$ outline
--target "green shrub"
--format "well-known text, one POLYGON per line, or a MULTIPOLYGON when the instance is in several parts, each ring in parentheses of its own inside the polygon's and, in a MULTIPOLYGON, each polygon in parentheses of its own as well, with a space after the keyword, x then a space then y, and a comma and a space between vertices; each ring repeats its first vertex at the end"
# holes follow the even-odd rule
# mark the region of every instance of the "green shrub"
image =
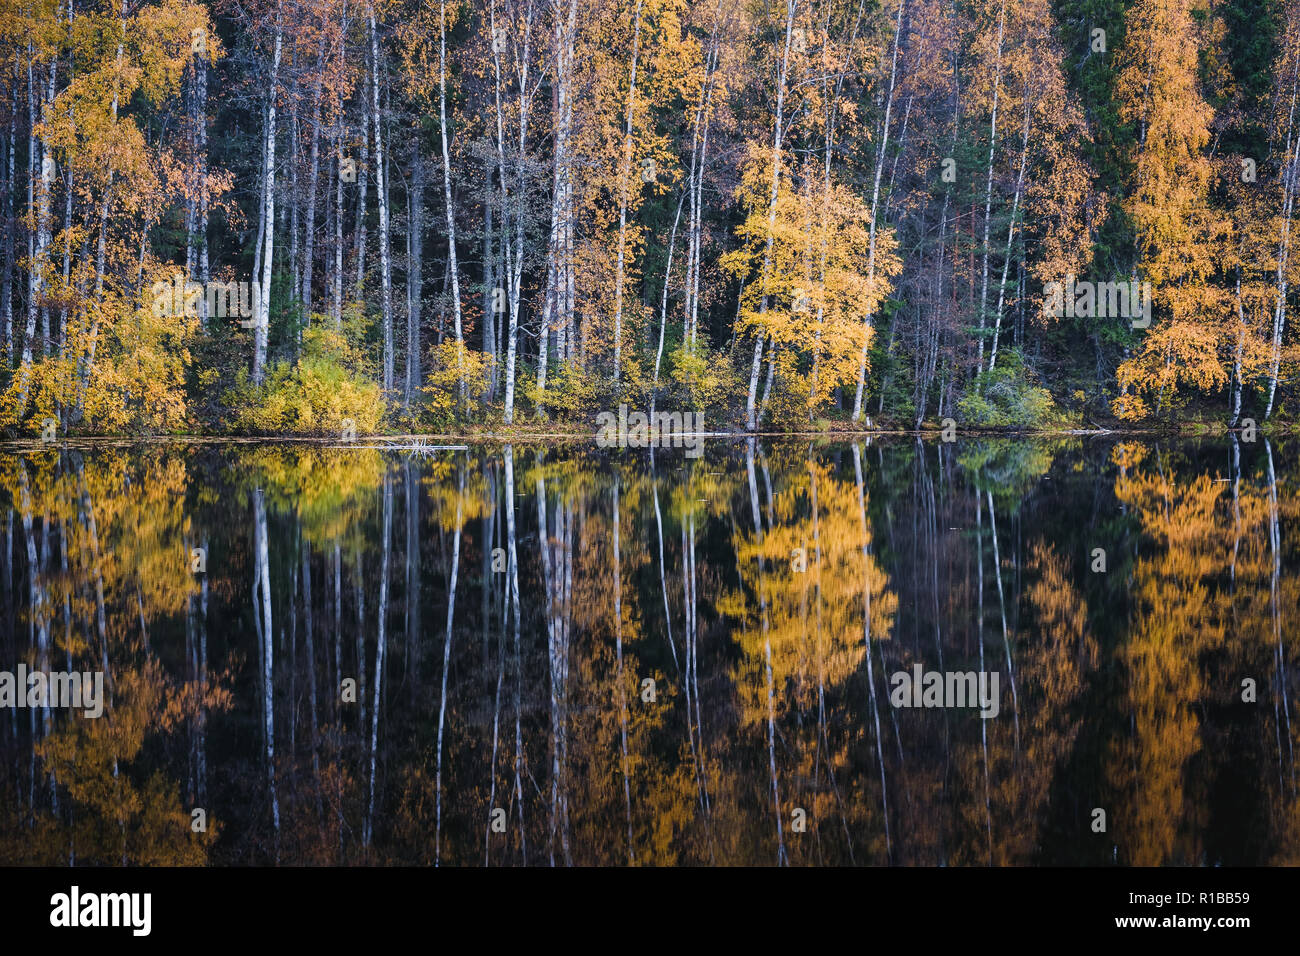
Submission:
POLYGON ((1037 377, 1024 363, 1021 355, 1015 350, 1006 350, 999 353, 997 367, 976 377, 970 389, 957 403, 961 424, 971 427, 1011 427, 1026 428, 1042 426, 1059 418, 1059 413, 1048 390, 1037 384, 1037 377))
POLYGON ((727 353, 700 347, 693 348, 684 343, 671 351, 666 357, 667 372, 661 369, 660 394, 656 408, 667 410, 693 411, 703 414, 706 428, 725 428, 736 423, 738 413, 729 406, 734 396, 740 395, 742 404, 747 388, 747 379, 742 381, 727 353))
POLYGON ((538 418, 551 417, 562 420, 576 421, 588 418, 608 405, 613 382, 604 376, 569 362, 562 362, 549 367, 546 390, 538 390, 535 375, 518 380, 517 384, 538 418))
POLYGON ((231 430, 241 432, 317 435, 340 432, 347 418, 353 422, 358 433, 372 433, 378 430, 386 410, 379 386, 367 377, 363 359, 342 333, 327 326, 319 325, 304 331, 302 354, 296 364, 282 361, 269 364, 262 386, 253 385, 245 368, 237 370, 235 384, 224 396, 223 403, 229 411, 227 420, 231 430))
POLYGON ((470 349, 449 339, 431 350, 432 367, 426 378, 426 385, 420 390, 428 397, 423 418, 435 429, 451 428, 459 421, 468 419, 472 405, 484 396, 488 385, 490 358, 488 353, 470 349), (465 383, 465 405, 458 414, 460 383, 463 374, 465 383))

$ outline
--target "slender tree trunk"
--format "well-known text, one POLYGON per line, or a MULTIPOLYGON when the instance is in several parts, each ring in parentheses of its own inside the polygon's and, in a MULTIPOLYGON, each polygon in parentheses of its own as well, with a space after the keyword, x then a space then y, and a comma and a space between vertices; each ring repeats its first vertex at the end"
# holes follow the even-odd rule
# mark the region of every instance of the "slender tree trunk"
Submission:
POLYGON ((31 369, 34 358, 33 350, 38 312, 45 316, 45 354, 49 352, 48 310, 44 303, 46 272, 49 266, 51 198, 54 175, 54 161, 51 143, 36 134, 37 116, 37 91, 33 67, 34 47, 28 42, 28 91, 30 139, 29 154, 29 174, 35 185, 34 202, 31 196, 32 189, 29 185, 29 204, 35 215, 35 240, 29 260, 27 316, 20 367, 16 419, 21 420, 25 412, 29 394, 31 369))
POLYGON ((368 848, 372 843, 377 767, 377 739, 387 633, 386 627, 389 593, 388 584, 391 554, 391 535, 393 500, 391 477, 385 469, 383 484, 382 558, 377 616, 377 648, 375 664, 371 710, 369 752, 369 792, 367 813, 363 833, 363 845, 368 848))
MULTIPOLYGON (((210 280, 210 264, 208 239, 210 192, 207 180, 208 164, 207 146, 208 142, 207 92, 208 78, 208 61, 206 55, 200 55, 197 61, 196 120, 196 146, 198 170, 198 254, 199 280, 206 289, 210 280)), ((206 295, 204 295, 199 306, 200 327, 206 331, 208 317, 206 295)))
POLYGON ((650 408, 650 422, 654 421, 657 399, 659 378, 664 346, 666 329, 668 297, 677 230, 686 194, 684 191, 678 205, 670 235, 661 298, 661 311, 658 344, 654 369, 650 408))
POLYGON ((444 191, 449 252, 449 265, 453 303, 453 316, 457 355, 459 401, 463 406, 466 396, 466 386, 464 362, 464 346, 462 330, 462 311, 457 253, 454 207, 452 194, 446 111, 446 33, 445 0, 440 0, 439 8, 440 20, 439 53, 439 109, 444 191))
POLYGON ((268 340, 270 295, 274 252, 276 133, 276 102, 278 77, 282 47, 282 31, 279 6, 277 5, 272 67, 268 96, 264 145, 264 226, 265 232, 261 263, 261 271, 255 329, 255 346, 252 379, 256 385, 262 385, 268 340))
POLYGON ((995 368, 998 350, 1007 278, 1011 258, 1018 211, 1024 183, 1029 137, 1031 109, 1032 104, 1028 85, 1026 91, 1025 114, 1022 138, 1022 153, 1012 207, 1004 258, 1001 280, 999 285, 998 298, 994 321, 994 327, 989 364, 990 372, 995 368))
POLYGON ((366 241, 367 234, 366 221, 366 203, 369 183, 371 119, 371 71, 369 67, 371 56, 371 46, 367 44, 366 55, 367 67, 363 79, 361 131, 361 160, 358 171, 358 201, 356 213, 355 242, 355 256, 356 270, 354 284, 354 294, 358 300, 363 297, 365 277, 366 241))
POLYGON ((620 205, 616 271, 614 349, 614 382, 616 389, 619 384, 621 375, 623 298, 625 270, 625 247, 628 199, 628 184, 633 148, 632 138, 641 22, 642 0, 637 0, 634 17, 634 31, 622 166, 620 177, 620 205))
POLYGON ((622 619, 622 587, 620 541, 619 481, 616 474, 613 495, 613 554, 615 579, 614 594, 614 617, 616 642, 616 679, 619 690, 623 786, 624 792, 628 842, 628 864, 634 866, 635 860, 631 811, 630 778, 628 752, 628 710, 623 660, 622 619))
POLYGON ((448 585, 447 608, 437 740, 435 790, 436 798, 435 865, 439 865, 441 857, 442 781, 442 753, 446 712, 448 679, 452 645, 454 610, 459 566, 462 523, 462 510, 464 498, 464 476, 463 465, 458 465, 458 483, 456 499, 456 519, 451 567, 448 585))
MULTIPOLYGON (((292 105, 289 115, 289 140, 287 153, 289 172, 286 201, 288 206, 289 226, 289 299, 291 307, 301 307, 300 293, 302 281, 300 252, 302 246, 300 229, 301 211, 303 200, 300 179, 300 161, 301 126, 299 114, 299 84, 295 76, 289 96, 292 105)), ((295 357, 301 354, 302 328, 300 323, 295 333, 295 357)), ((290 74, 296 73, 296 56, 292 56, 288 66, 290 74)), ((281 211, 282 222, 285 212, 281 211)))
MULTIPOLYGON (((828 101, 825 128, 825 143, 823 159, 822 203, 829 202, 832 185, 831 172, 837 114, 839 100, 863 13, 864 0, 859 0, 858 8, 845 56, 837 75, 833 94, 826 88, 829 84, 829 76, 823 81, 824 93, 828 101)), ((828 238, 823 230, 820 246, 818 281, 823 293, 818 301, 812 359, 811 381, 809 393, 810 398, 816 398, 821 352, 821 342, 823 327, 826 277, 829 249, 828 238)), ((811 420, 813 410, 810 406, 809 415, 811 420)))
POLYGON ((522 781, 524 756, 521 728, 521 701, 522 679, 520 646, 521 616, 520 609, 515 505, 516 501, 513 464, 513 447, 507 443, 504 452, 505 487, 504 501, 507 521, 508 570, 508 584, 510 592, 510 611, 515 661, 515 700, 514 794, 518 811, 521 852, 525 866, 527 861, 527 849, 522 781))
POLYGON ((715 10, 706 65, 706 76, 693 134, 691 161, 691 173, 688 183, 691 198, 688 228, 687 299, 684 338, 693 350, 698 344, 699 287, 701 274, 703 198, 702 194, 712 116, 712 96, 716 85, 715 78, 720 52, 721 2, 715 10), (699 147, 697 154, 694 141, 698 135, 699 147))
MULTIPOLYGON (((885 112, 881 128, 880 143, 876 156, 871 213, 869 228, 867 283, 874 282, 874 274, 879 216, 880 187, 889 139, 892 110, 896 87, 898 52, 901 41, 901 28, 906 4, 905 0, 900 0, 896 18, 890 79, 885 112)), ((859 371, 852 416, 854 423, 862 420, 864 415, 863 404, 870 334, 874 317, 869 313, 864 320, 868 334, 864 340, 859 363, 859 371)))
MULTIPOLYGON (((784 135, 784 108, 792 39, 798 0, 786 0, 786 19, 781 61, 778 73, 776 106, 774 112, 774 135, 771 155, 772 173, 769 202, 768 223, 760 280, 760 317, 767 312, 770 263, 773 244, 782 159, 782 151, 784 135)), ((756 402, 758 380, 766 331, 760 327, 754 347, 747 397, 746 411, 747 429, 754 432, 758 425, 756 402)))
POLYGON ((424 167, 418 141, 412 147, 412 164, 409 221, 410 253, 408 267, 408 321, 405 402, 408 410, 422 384, 420 331, 422 306, 423 207, 424 167))
POLYGON ((500 54, 495 41, 496 34, 495 0, 491 0, 489 24, 494 36, 493 48, 498 164, 502 204, 502 234, 506 266, 506 278, 509 303, 509 320, 506 349, 504 424, 513 424, 515 397, 515 368, 518 346, 518 331, 524 251, 527 174, 525 161, 531 94, 528 87, 530 68, 531 26, 534 13, 532 2, 525 2, 521 25, 521 36, 515 37, 515 69, 518 86, 518 157, 515 164, 513 209, 509 202, 506 173, 500 54))
POLYGON ((856 484, 862 532, 864 622, 863 626, 866 649, 867 676, 881 786, 881 810, 886 840, 886 862, 892 862, 892 844, 890 832, 887 790, 887 781, 883 756, 883 743, 877 703, 871 649, 872 640, 871 625, 871 578, 872 563, 862 467, 860 446, 855 442, 853 446, 856 484))
POLYGON ((394 355, 389 213, 382 115, 380 104, 380 56, 374 8, 372 3, 368 9, 369 31, 371 54, 371 82, 372 108, 376 153, 376 192, 379 205, 379 237, 381 273, 383 337, 383 390, 386 395, 392 394, 394 375, 394 355))
POLYGON ((503 295, 499 291, 496 267, 496 251, 494 233, 494 215, 495 203, 492 194, 492 174, 489 166, 487 176, 487 193, 484 204, 483 279, 484 298, 483 319, 483 351, 489 355, 488 381, 484 402, 492 402, 495 398, 499 371, 496 344, 496 325, 498 321, 498 304, 502 303, 503 295))
POLYGON ((1297 179, 1300 174, 1300 134, 1294 137, 1294 146, 1290 162, 1285 166, 1283 175, 1284 193, 1282 236, 1280 240, 1276 278, 1277 293, 1274 315, 1271 358, 1269 370, 1269 388, 1264 419, 1268 419, 1271 415, 1274 402, 1280 367, 1282 337, 1285 328, 1286 308, 1289 280, 1288 268, 1289 262, 1291 222, 1297 179))
POLYGON ((1247 326, 1241 296, 1241 270, 1239 265, 1237 272, 1236 285, 1236 305, 1238 324, 1234 356, 1232 398, 1232 410, 1229 425, 1230 429, 1236 427, 1239 420, 1242 406, 1242 363, 1244 344, 1247 331, 1247 326))
POLYGON ((1003 42, 1006 4, 1003 0, 999 16, 990 129, 990 140, 987 170, 983 244, 981 295, 978 318, 979 328, 977 373, 983 373, 985 347, 984 336, 987 303, 989 267, 992 187, 995 154, 997 141, 997 120, 1002 68, 1003 42))
POLYGON ((19 95, 18 66, 15 61, 13 74, 12 103, 5 155, 5 185, 3 205, 4 226, 3 247, 3 261, 0 267, 0 311, 3 317, 3 346, 5 350, 5 368, 12 367, 15 350, 13 335, 13 281, 15 262, 14 248, 16 227, 15 214, 15 186, 16 142, 18 137, 19 95))
POLYGON ((318 706, 316 676, 316 657, 314 647, 314 622, 311 583, 311 551, 309 538, 301 539, 301 550, 304 618, 308 677, 313 779, 313 785, 318 821, 323 820, 319 750, 318 706))
POLYGON ((310 169, 306 200, 304 250, 299 297, 302 304, 304 314, 309 324, 312 311, 312 290, 315 253, 315 229, 316 201, 320 164, 321 105, 322 89, 321 75, 325 66, 325 45, 322 37, 317 58, 318 75, 314 91, 310 153, 310 169))
POLYGON ((343 250, 344 246, 343 231, 343 158, 341 137, 335 136, 336 154, 335 173, 334 240, 333 246, 334 256, 332 300, 332 316, 335 329, 340 330, 342 326, 343 268, 343 250))
POLYGON ((254 490, 254 515, 256 578, 254 589, 254 609, 261 641, 263 725, 268 792, 276 842, 276 855, 278 859, 280 821, 275 769, 274 692, 274 636, 268 546, 268 528, 264 493, 260 487, 254 490))

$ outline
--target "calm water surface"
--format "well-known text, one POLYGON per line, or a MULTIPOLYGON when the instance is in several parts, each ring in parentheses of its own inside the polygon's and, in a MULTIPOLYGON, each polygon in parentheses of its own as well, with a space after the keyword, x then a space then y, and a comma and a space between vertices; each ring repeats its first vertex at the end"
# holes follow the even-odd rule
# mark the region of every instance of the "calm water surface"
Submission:
POLYGON ((0 864, 391 864, 1294 864, 1300 861, 1298 785, 1300 534, 1295 443, 1092 438, 932 442, 900 438, 850 444, 709 439, 697 460, 678 450, 606 452, 588 444, 395 449, 229 444, 0 449, 0 668, 104 673, 104 716, 53 707, 0 707, 0 864), (998 714, 983 720, 977 707, 894 707, 895 673, 996 672, 998 714))

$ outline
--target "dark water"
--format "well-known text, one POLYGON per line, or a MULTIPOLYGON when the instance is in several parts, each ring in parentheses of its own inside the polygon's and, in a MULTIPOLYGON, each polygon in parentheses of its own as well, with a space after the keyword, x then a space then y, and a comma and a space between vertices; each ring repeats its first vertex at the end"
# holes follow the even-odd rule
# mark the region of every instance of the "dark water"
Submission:
POLYGON ((0 708, 0 863, 837 864, 1252 864, 1300 862, 1296 621, 1300 560, 1294 443, 1090 438, 937 442, 891 439, 854 444, 710 439, 698 460, 678 450, 608 452, 586 444, 403 450, 224 444, 0 451, 0 668, 104 672, 104 716, 57 708, 0 708), (998 674, 997 716, 968 707, 893 707, 893 674, 920 670, 998 674), (206 572, 192 571, 193 548, 205 548, 206 572))

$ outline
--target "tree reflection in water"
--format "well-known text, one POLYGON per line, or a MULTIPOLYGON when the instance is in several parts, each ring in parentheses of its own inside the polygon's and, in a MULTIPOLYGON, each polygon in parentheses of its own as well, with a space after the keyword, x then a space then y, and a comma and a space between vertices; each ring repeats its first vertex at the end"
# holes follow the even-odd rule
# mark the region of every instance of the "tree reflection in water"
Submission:
POLYGON ((1294 459, 1275 443, 979 440, 944 444, 908 440, 815 444, 716 439, 698 460, 675 451, 607 453, 588 446, 476 446, 415 457, 378 449, 224 445, 10 451, 0 456, 5 549, 0 564, 0 669, 102 670, 108 702, 100 720, 53 708, 0 709, 0 862, 54 864, 952 864, 1255 864, 1300 862, 1295 760, 1297 649, 1289 628, 1300 592, 1294 459), (888 676, 919 664, 926 670, 999 671, 1003 695, 996 719, 969 709, 893 708, 888 676), (1093 808, 1106 809, 1108 832, 1092 832, 1093 808), (206 573, 191 570, 191 549, 204 548, 206 573))

